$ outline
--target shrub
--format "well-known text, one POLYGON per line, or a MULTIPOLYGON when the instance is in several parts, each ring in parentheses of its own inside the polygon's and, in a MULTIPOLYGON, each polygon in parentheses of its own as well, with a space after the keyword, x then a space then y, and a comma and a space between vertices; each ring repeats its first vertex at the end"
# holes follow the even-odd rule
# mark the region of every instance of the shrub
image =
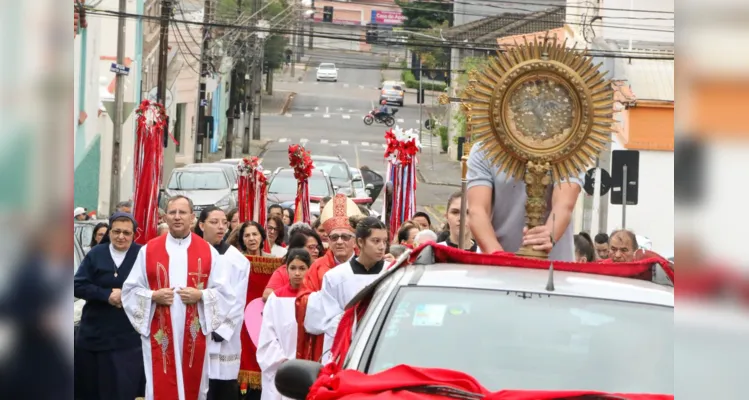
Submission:
POLYGON ((441 141, 441 145, 442 151, 447 151, 449 142, 448 134, 448 130, 447 126, 440 126, 437 130, 438 134, 440 135, 441 141))
MULTIPOLYGON (((401 79, 405 84, 407 88, 415 89, 419 89, 419 81, 415 77, 413 73, 409 70, 404 70, 401 74, 401 79)), ((442 82, 423 82, 421 87, 425 90, 442 91, 446 89, 447 85, 442 82)))

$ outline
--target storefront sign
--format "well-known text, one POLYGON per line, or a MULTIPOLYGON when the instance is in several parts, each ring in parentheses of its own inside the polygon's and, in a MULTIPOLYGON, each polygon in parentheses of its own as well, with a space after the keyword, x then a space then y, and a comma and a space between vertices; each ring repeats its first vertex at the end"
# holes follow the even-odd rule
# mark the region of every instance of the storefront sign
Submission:
POLYGON ((397 25, 401 25, 405 21, 406 17, 399 11, 389 11, 371 10, 371 22, 376 24, 397 25))

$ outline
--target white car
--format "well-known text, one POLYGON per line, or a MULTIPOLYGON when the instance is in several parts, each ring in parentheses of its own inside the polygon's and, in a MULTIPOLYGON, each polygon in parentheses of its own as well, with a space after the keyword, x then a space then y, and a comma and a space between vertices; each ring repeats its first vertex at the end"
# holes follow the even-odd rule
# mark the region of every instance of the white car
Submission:
POLYGON ((317 69, 316 78, 317 82, 326 80, 329 81, 337 82, 338 78, 338 68, 336 68, 335 64, 331 63, 321 63, 317 69))

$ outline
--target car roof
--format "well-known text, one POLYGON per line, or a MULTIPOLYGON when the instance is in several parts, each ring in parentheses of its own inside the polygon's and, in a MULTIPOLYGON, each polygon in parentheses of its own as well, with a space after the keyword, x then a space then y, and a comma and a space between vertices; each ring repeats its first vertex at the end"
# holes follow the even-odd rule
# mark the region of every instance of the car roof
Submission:
POLYGON ((209 164, 205 164, 201 165, 198 165, 190 167, 186 167, 174 168, 171 172, 177 172, 196 171, 203 170, 201 171, 219 172, 223 172, 224 168, 218 166, 214 166, 209 164))
MULTIPOLYGON (((423 286, 517 291, 548 294, 546 287, 550 271, 542 269, 448 263, 425 265, 420 277, 414 282, 413 272, 404 274, 399 284, 423 286)), ((674 306, 674 292, 672 287, 644 280, 574 272, 553 271, 554 287, 553 294, 580 297, 641 303, 672 307, 674 306)), ((413 266, 408 266, 407 269, 414 270, 413 266)))
MULTIPOLYGON (((281 174, 279 173, 288 174, 293 174, 293 172, 294 172, 292 168, 279 168, 274 175, 281 174)), ((313 175, 320 175, 324 177, 327 175, 323 171, 318 169, 319 170, 314 170, 312 171, 313 175)))
POLYGON ((184 168, 190 168, 190 169, 206 167, 214 167, 224 169, 232 169, 236 167, 232 165, 227 163, 217 162, 215 163, 195 163, 186 165, 184 168))

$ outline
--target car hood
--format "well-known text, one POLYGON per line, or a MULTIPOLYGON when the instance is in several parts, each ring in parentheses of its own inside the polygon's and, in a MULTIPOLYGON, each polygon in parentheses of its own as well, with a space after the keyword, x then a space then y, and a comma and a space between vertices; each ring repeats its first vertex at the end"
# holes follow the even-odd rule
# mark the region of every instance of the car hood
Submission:
POLYGON ((166 194, 170 197, 177 195, 182 195, 191 199, 195 206, 214 205, 231 194, 231 190, 227 188, 228 189, 212 190, 179 190, 167 189, 166 194))
POLYGON ((291 202, 293 207, 293 203, 296 198, 296 194, 278 193, 269 193, 267 196, 268 205, 275 204, 279 204, 289 202, 291 202))

